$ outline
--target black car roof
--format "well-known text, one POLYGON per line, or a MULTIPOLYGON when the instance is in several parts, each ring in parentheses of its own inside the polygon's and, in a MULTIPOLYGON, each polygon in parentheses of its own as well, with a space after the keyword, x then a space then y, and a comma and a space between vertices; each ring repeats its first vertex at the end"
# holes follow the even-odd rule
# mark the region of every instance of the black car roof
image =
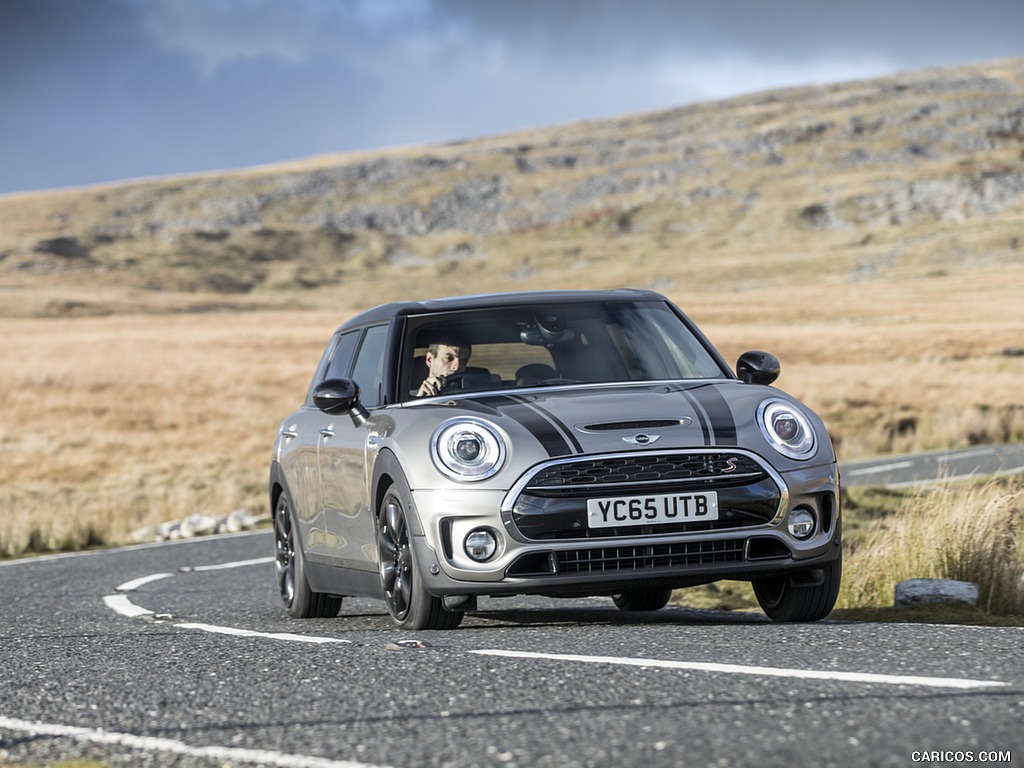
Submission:
POLYGON ((394 317, 450 311, 536 305, 541 304, 558 304, 588 302, 626 302, 640 299, 667 301, 666 297, 656 292, 648 290, 623 288, 610 290, 565 290, 510 292, 457 296, 411 302, 396 302, 380 305, 357 315, 342 324, 341 329, 390 320, 394 317))

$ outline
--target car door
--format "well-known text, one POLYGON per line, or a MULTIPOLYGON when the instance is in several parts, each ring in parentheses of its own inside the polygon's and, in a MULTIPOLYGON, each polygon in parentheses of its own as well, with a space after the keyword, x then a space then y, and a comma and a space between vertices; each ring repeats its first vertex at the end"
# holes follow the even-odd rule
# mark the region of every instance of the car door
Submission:
POLYGON ((324 508, 319 457, 320 444, 323 440, 323 431, 333 418, 321 411, 313 404, 311 394, 313 387, 323 379, 346 375, 351 368, 360 336, 359 332, 350 332, 332 339, 318 369, 305 404, 286 421, 282 433, 284 444, 281 459, 282 466, 291 494, 303 548, 313 561, 328 560, 337 549, 336 536, 329 530, 324 508))
MULTIPOLYGON (((375 528, 369 501, 367 466, 368 441, 373 432, 373 421, 357 426, 347 414, 327 418, 321 430, 318 454, 324 517, 336 548, 331 554, 342 566, 375 571, 375 528)), ((384 362, 388 336, 388 325, 367 327, 362 335, 349 376, 359 385, 361 404, 371 412, 382 404, 384 362)))

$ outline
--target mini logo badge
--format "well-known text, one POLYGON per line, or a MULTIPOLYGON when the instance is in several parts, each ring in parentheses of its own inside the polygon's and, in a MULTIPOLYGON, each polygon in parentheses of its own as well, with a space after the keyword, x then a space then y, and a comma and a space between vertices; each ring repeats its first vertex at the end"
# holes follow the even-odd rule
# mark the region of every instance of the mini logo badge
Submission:
POLYGON ((640 434, 621 438, 626 442, 633 445, 642 446, 650 445, 660 439, 660 435, 652 435, 644 433, 638 433, 640 434))

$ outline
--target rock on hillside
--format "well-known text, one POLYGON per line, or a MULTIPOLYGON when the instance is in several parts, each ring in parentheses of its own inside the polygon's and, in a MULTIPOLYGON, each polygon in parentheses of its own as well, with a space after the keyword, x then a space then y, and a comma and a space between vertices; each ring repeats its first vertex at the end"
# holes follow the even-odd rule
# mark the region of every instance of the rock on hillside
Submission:
POLYGON ((249 170, 0 197, 0 271, 10 291, 33 295, 33 301, 9 303, 8 313, 53 314, 139 308, 148 302, 163 309, 196 308, 197 297, 239 306, 340 304, 353 307, 438 293, 546 286, 672 285, 681 281, 738 286, 806 276, 842 282, 885 272, 924 274, 975 264, 1024 261, 1024 58, 951 69, 931 70, 866 81, 774 91, 674 109, 434 146, 325 157, 249 170), (61 302, 44 297, 84 287, 104 290, 105 301, 61 302), (749 273, 751 256, 766 266, 756 277, 749 273))

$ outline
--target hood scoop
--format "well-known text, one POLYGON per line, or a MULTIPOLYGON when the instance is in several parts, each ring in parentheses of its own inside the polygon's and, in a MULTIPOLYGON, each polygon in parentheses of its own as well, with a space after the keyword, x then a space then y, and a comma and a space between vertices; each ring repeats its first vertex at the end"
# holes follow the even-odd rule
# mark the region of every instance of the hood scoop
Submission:
POLYGON ((636 420, 600 423, 576 427, 583 432, 635 431, 637 430, 660 429, 682 426, 691 420, 674 418, 675 419, 658 419, 636 420))

